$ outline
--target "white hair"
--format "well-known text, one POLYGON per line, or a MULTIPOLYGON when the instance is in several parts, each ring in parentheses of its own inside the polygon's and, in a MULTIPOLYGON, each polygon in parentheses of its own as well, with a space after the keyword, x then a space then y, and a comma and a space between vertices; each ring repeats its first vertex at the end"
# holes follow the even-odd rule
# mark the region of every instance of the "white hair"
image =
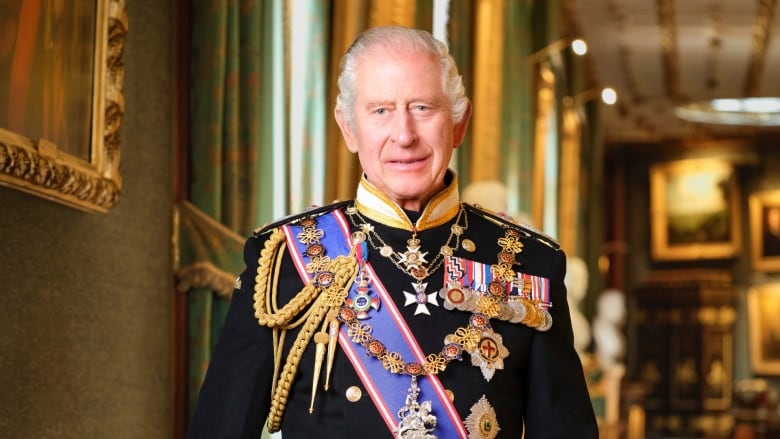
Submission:
POLYGON ((463 119, 468 106, 468 102, 462 80, 454 60, 445 44, 435 38, 427 31, 397 26, 385 26, 367 29, 358 36, 341 59, 338 81, 339 93, 336 99, 336 109, 341 112, 344 118, 352 126, 354 122, 355 110, 354 106, 357 95, 356 65, 360 57, 374 48, 381 47, 420 50, 438 58, 441 70, 442 86, 449 99, 453 122, 458 123, 463 119))

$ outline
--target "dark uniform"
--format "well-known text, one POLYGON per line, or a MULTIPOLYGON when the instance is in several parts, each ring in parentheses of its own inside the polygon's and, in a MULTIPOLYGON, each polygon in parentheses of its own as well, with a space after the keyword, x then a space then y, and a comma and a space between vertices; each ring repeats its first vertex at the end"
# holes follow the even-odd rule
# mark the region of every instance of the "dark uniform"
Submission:
MULTIPOLYGON (((512 266, 513 270, 549 280, 552 326, 545 331, 495 318, 490 320, 493 330, 500 335, 509 354, 503 360, 503 369, 497 370, 488 382, 465 352, 462 360, 451 360, 438 377, 448 392, 461 419, 465 421, 483 395, 498 427, 485 437, 470 430, 470 437, 521 438, 524 432, 527 439, 598 437, 597 427, 579 359, 573 347, 573 337, 564 284, 565 256, 555 243, 545 237, 474 207, 464 205, 460 224, 467 224, 453 256, 486 264, 495 264, 502 249, 498 243, 508 228, 518 232, 523 245, 512 266)), ((247 241, 245 249, 246 270, 239 277, 225 325, 208 370, 189 431, 188 438, 259 438, 270 407, 275 363, 271 330, 259 324, 255 312, 255 282, 258 271, 258 260, 265 242, 277 224, 264 228, 247 241)), ((341 349, 337 350, 330 379, 330 388, 325 392, 322 378, 310 413, 315 355, 314 342, 310 342, 302 353, 283 412, 281 430, 283 439, 349 438, 356 437, 369 438, 393 437, 348 358, 341 349)), ((371 246, 367 246, 369 262, 392 298, 425 354, 441 352, 445 336, 460 328, 468 326, 471 313, 428 303, 426 309, 430 314, 415 314, 416 306, 408 306, 403 291, 412 291, 412 278, 399 269, 398 265, 371 246)), ((421 222, 436 225, 418 231, 421 249, 432 262, 443 244, 452 238, 451 226, 458 220, 457 193, 454 180, 423 212, 421 222), (455 207, 442 218, 427 218, 434 202, 449 203, 454 198, 455 207)), ((305 287, 288 251, 282 257, 277 293, 280 308, 305 287)), ((410 229, 390 226, 374 220, 382 216, 365 215, 362 219, 373 226, 376 235, 398 252, 405 250, 411 233, 410 229)), ((284 220, 292 225, 301 219, 334 210, 348 211, 355 202, 344 202, 284 220)), ((428 293, 443 287, 443 268, 440 264, 426 280, 428 293)), ((279 370, 283 368, 299 328, 289 331, 284 340, 285 349, 278 361, 279 370)), ((388 208, 374 198, 367 201, 360 199, 369 192, 359 190, 357 200, 363 212, 373 207, 388 208)), ((390 335, 375 332, 371 335, 381 341, 390 335)), ((345 214, 351 220, 350 229, 356 230, 355 217, 345 214)), ((387 210, 401 213, 397 205, 387 210)), ((365 179, 360 187, 371 186, 365 179)), ((393 413, 402 407, 392 407, 393 413)))

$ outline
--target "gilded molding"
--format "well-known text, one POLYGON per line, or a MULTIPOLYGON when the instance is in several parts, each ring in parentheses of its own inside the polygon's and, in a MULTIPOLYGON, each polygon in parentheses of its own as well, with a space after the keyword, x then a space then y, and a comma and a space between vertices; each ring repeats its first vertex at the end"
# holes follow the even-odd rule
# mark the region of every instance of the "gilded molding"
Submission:
POLYGON ((682 96, 680 83, 679 64, 677 45, 677 29, 675 21, 675 6, 673 0, 658 0, 658 17, 661 36, 661 48, 664 71, 664 78, 667 94, 674 100, 679 100, 682 96))
POLYGON ((503 66, 504 28, 504 18, 505 2, 501 0, 480 0, 477 4, 475 58, 475 70, 472 129, 472 137, 479 140, 479 148, 471 148, 471 179, 475 181, 496 179, 499 174, 501 159, 499 151, 501 124, 501 90, 503 66))
POLYGON ((371 2, 371 6, 369 16, 370 27, 389 25, 393 25, 414 27, 414 21, 416 10, 416 2, 413 0, 376 0, 371 2))
POLYGON ((209 262, 201 261, 182 267, 176 271, 176 289, 180 292, 186 292, 193 288, 206 288, 215 292, 222 297, 230 297, 234 288, 236 279, 234 275, 221 270, 209 262))
POLYGON ((564 108, 563 113, 563 130, 561 142, 560 177, 560 189, 559 210, 558 214, 559 222, 558 239, 562 249, 572 255, 580 254, 577 250, 578 221, 579 203, 581 192, 580 184, 581 146, 582 131, 580 118, 576 110, 571 108, 564 108))
POLYGON ((92 135, 89 161, 59 150, 55 144, 44 139, 34 140, 0 127, 0 183, 23 191, 85 211, 106 212, 117 203, 122 185, 119 170, 120 148, 120 128, 124 112, 123 80, 124 76, 123 54, 127 23, 125 0, 97 0, 96 29, 97 41, 94 52, 95 68, 93 97, 92 135))
POLYGON ((5 133, 0 132, 0 172, 4 177, 0 182, 4 182, 12 179, 15 186, 20 189, 33 193, 44 191, 55 193, 63 198, 72 199, 75 204, 92 206, 97 210, 107 210, 116 203, 119 193, 119 187, 113 180, 102 178, 98 175, 68 164, 54 157, 49 157, 39 152, 40 146, 34 149, 7 141, 5 133))
POLYGON ((748 72, 745 78, 744 91, 746 96, 754 97, 759 95, 761 82, 765 67, 767 56, 767 50, 770 37, 776 3, 776 0, 759 0, 752 31, 752 43, 750 59, 748 67, 748 72))

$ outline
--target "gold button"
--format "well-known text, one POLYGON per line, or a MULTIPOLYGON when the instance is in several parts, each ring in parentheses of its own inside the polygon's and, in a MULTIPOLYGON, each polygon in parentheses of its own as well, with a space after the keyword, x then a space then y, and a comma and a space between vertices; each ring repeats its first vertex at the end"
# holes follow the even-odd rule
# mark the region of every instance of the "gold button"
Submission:
POLYGON ((454 402, 454 400, 455 396, 453 391, 449 389, 445 389, 445 391, 447 395, 450 402, 454 402))
POLYGON ((346 391, 345 393, 347 400, 354 403, 354 402, 358 402, 362 397, 362 390, 357 386, 350 386, 346 391))
POLYGON ((464 239, 462 243, 462 246, 465 250, 469 252, 473 252, 476 250, 476 246, 474 242, 472 240, 468 239, 464 239))

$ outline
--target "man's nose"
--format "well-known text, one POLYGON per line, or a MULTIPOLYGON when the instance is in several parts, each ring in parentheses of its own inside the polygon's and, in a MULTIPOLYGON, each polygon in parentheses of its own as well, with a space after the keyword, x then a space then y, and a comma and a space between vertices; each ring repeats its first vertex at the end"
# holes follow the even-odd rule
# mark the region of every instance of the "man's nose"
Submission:
POLYGON ((408 111, 404 111, 396 113, 396 118, 392 140, 396 143, 402 146, 406 146, 412 144, 416 138, 415 131, 414 120, 408 111))

